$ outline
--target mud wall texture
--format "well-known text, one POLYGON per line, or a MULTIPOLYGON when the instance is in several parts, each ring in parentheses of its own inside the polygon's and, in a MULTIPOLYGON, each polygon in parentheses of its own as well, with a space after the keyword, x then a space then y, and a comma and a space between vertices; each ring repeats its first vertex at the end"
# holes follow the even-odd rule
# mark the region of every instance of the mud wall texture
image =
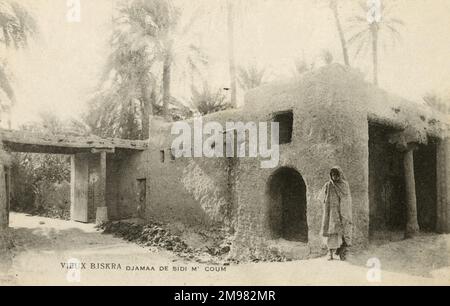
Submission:
POLYGON ((107 202, 109 218, 113 220, 118 219, 122 219, 135 218, 139 216, 138 206, 139 204, 138 180, 148 180, 149 177, 147 157, 148 157, 148 152, 131 152, 118 152, 111 161, 110 167, 107 163, 107 172, 113 175, 106 175, 112 178, 106 182, 107 186, 107 202))
MULTIPOLYGON (((227 158, 206 158, 182 157, 176 158, 172 156, 171 149, 172 142, 178 135, 171 135, 171 125, 169 124, 160 129, 151 131, 152 140, 150 144, 148 168, 150 173, 149 187, 146 216, 169 222, 178 222, 193 227, 207 228, 213 226, 232 228, 232 218, 231 214, 233 203, 229 175, 233 165, 232 160, 227 158)), ((215 120, 214 116, 202 118, 205 124, 209 121, 215 120)), ((192 128, 193 122, 187 122, 192 128)))
MULTIPOLYGON (((307 186, 307 222, 309 227, 308 242, 297 257, 302 258, 321 253, 322 239, 320 234, 322 214, 322 205, 317 198, 323 186, 329 178, 329 170, 336 165, 341 166, 350 184, 353 200, 354 244, 363 245, 368 241, 369 210, 368 205, 368 129, 366 105, 367 101, 366 86, 358 76, 347 72, 342 67, 336 67, 330 71, 323 71, 310 75, 303 81, 272 85, 254 91, 248 94, 246 104, 249 109, 258 109, 253 119, 257 121, 268 120, 274 112, 293 109, 294 121, 292 143, 280 146, 281 154, 279 168, 286 167, 298 170, 307 186)), ((267 215, 270 202, 267 192, 267 183, 270 177, 277 169, 260 169, 259 161, 252 159, 241 159, 237 168, 237 179, 238 217, 234 249, 235 256, 246 256, 250 253, 264 252, 270 247, 271 239, 267 215)))
MULTIPOLYGON (((293 112, 292 142, 280 145, 280 160, 278 166, 271 169, 261 169, 261 158, 172 158, 170 147, 175 136, 170 133, 172 125, 157 117, 151 120, 149 148, 146 152, 116 156, 112 171, 116 179, 109 183, 110 188, 116 190, 117 200, 113 214, 120 218, 136 215, 136 211, 142 201, 142 180, 145 180, 145 218, 209 229, 219 226, 227 228, 233 235, 232 256, 240 258, 263 255, 276 249, 287 237, 275 236, 270 216, 274 205, 281 203, 269 192, 270 178, 282 168, 299 175, 306 186, 306 220, 308 236, 301 239, 287 242, 293 258, 304 258, 316 256, 323 253, 323 243, 321 235, 322 205, 318 199, 322 187, 329 179, 329 172, 332 167, 338 165, 342 168, 350 185, 353 201, 353 245, 363 247, 368 243, 369 235, 369 119, 399 130, 412 122, 419 120, 425 133, 438 133, 440 129, 439 121, 432 119, 432 113, 423 118, 414 112, 414 121, 408 122, 408 107, 396 108, 397 102, 404 107, 404 101, 394 98, 366 83, 360 74, 349 68, 333 64, 306 75, 301 79, 267 85, 251 91, 247 94, 245 106, 240 109, 218 113, 204 117, 204 123, 215 120, 223 125, 226 121, 256 122, 271 122, 279 112, 293 112), (386 100, 388 104, 386 114, 380 104, 386 100)), ((379 160, 390 149, 382 146, 376 153, 379 160)), ((370 194, 376 194, 381 187, 381 178, 376 180, 375 189, 370 194)), ((381 213, 376 208, 372 212, 372 216, 381 213)), ((440 179, 440 189, 444 185, 442 175, 440 179)), ((426 186, 423 190, 429 190, 432 186, 426 186)), ((449 208, 441 204, 441 210, 449 208)), ((384 166, 374 163, 372 167, 384 166)), ((299 198, 303 195, 294 195, 299 198)))
POLYGON ((107 202, 109 218, 113 220, 141 217, 166 222, 179 223, 192 227, 209 228, 214 225, 231 227, 230 205, 231 199, 228 175, 230 168, 230 160, 226 158, 172 158, 170 149, 172 137, 169 130, 162 131, 164 142, 150 142, 148 151, 140 152, 118 152, 107 159, 107 202), (164 154, 164 160, 162 160, 162 150, 164 154), (141 185, 145 184, 144 191, 141 185))
POLYGON ((157 218, 165 220, 172 220, 192 226, 208 226, 218 222, 225 222, 226 210, 229 204, 229 198, 227 190, 227 162, 225 159, 197 160, 193 158, 182 158, 174 160, 166 160, 164 163, 159 160, 159 152, 154 152, 154 162, 151 168, 151 172, 155 174, 154 179, 150 183, 150 202, 148 206, 148 213, 157 218))

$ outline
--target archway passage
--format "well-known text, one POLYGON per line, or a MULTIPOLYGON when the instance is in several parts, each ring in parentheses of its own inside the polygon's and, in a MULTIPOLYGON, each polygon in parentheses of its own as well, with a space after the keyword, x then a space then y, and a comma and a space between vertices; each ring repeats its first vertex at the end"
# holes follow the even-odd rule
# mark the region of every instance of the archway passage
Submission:
POLYGON ((294 169, 290 168, 281 168, 274 173, 269 179, 267 193, 269 201, 268 205, 268 222, 271 238, 274 239, 282 238, 289 241, 293 241, 308 242, 307 208, 306 186, 301 174, 294 169))

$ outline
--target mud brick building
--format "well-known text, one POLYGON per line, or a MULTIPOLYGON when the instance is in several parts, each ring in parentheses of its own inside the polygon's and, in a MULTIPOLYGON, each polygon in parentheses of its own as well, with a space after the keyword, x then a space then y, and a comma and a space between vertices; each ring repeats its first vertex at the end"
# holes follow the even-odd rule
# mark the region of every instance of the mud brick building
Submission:
MULTIPOLYGON (((335 63, 305 75, 302 79, 266 85, 248 92, 242 108, 217 113, 203 117, 204 122, 280 122, 280 163, 275 169, 260 169, 260 158, 174 158, 170 148, 175 136, 170 134, 172 124, 156 117, 151 119, 150 140, 146 143, 89 147, 89 152, 67 152, 73 155, 73 219, 85 222, 94 220, 97 206, 107 207, 109 219, 136 217, 153 219, 207 229, 219 227, 226 228, 233 238, 232 256, 240 257, 276 250, 295 258, 306 258, 320 254, 322 244, 320 233, 322 206, 317 197, 333 165, 341 166, 350 184, 353 199, 354 245, 365 247, 371 236, 380 231, 405 231, 408 237, 420 230, 450 233, 450 162, 449 117, 425 105, 412 102, 388 93, 366 82, 358 72, 335 63), (90 197, 90 192, 94 192, 93 201, 90 197), (99 183, 99 187, 88 187, 99 183)), ((6 150, 9 143, 3 139, 6 150)))

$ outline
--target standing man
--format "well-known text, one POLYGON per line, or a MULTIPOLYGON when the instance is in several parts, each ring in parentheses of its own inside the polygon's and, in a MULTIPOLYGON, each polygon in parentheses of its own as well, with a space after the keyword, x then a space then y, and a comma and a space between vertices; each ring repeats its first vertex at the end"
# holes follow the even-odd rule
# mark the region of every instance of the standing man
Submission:
POLYGON ((330 172, 330 180, 324 185, 319 198, 323 204, 322 235, 329 251, 329 260, 333 260, 334 253, 342 260, 346 260, 346 248, 352 244, 352 200, 349 185, 345 178, 343 171, 340 167, 333 167, 330 172))

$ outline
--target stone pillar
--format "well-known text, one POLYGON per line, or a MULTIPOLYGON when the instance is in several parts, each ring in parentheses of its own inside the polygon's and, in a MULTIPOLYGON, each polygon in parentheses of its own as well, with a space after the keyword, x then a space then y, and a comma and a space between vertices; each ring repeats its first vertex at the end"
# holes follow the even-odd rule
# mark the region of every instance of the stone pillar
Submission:
POLYGON ((450 212, 450 138, 446 138, 441 140, 438 144, 437 149, 437 231, 441 233, 450 233, 450 218, 449 220, 450 212))
POLYGON ((405 233, 405 238, 410 238, 419 232, 419 228, 417 212, 417 205, 415 184, 414 165, 414 151, 418 146, 414 144, 409 144, 407 149, 404 153, 404 168, 405 184, 407 212, 407 221, 405 233))

